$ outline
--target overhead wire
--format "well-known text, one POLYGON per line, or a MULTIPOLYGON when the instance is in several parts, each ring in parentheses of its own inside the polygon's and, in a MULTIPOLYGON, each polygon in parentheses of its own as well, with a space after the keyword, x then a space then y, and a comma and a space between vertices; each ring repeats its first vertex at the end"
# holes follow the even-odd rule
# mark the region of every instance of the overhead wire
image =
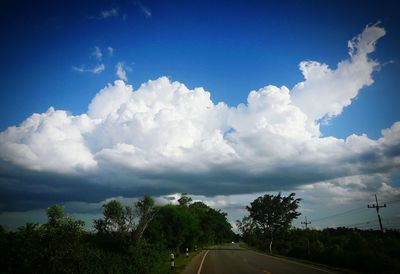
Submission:
MULTIPOLYGON (((316 219, 311 219, 311 222, 315 223, 318 222, 328 219, 344 215, 355 212, 365 209, 367 209, 367 207, 363 206, 355 208, 342 212, 327 216, 316 219)), ((395 203, 400 202, 400 199, 394 199, 396 200, 392 200, 381 202, 382 203, 387 204, 391 204, 395 203)), ((386 217, 385 219, 387 219, 386 217)))
POLYGON ((318 222, 326 219, 333 218, 335 217, 344 215, 354 212, 364 209, 366 209, 366 207, 359 207, 357 208, 351 209, 343 212, 331 215, 316 219, 313 219, 310 221, 314 222, 318 222))

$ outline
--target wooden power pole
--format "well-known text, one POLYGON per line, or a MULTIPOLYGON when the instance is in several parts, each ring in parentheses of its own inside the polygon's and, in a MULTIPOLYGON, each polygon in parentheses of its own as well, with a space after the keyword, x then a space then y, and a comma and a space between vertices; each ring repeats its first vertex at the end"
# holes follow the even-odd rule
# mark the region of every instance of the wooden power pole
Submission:
MULTIPOLYGON (((305 229, 307 230, 308 228, 308 224, 312 224, 311 223, 310 221, 307 221, 307 216, 305 216, 305 222, 302 222, 300 223, 305 225, 305 229)), ((308 237, 307 238, 307 255, 310 256, 310 245, 308 237)))
POLYGON ((310 221, 307 221, 307 216, 305 216, 305 222, 301 222, 301 224, 304 224, 306 229, 308 228, 308 224, 312 224, 311 223, 310 221))
POLYGON ((379 205, 376 193, 375 196, 376 204, 368 205, 368 208, 375 208, 377 213, 380 227, 381 232, 384 233, 383 224, 382 226, 381 218, 379 213, 379 209, 381 208, 385 208, 386 206, 386 204, 382 205, 379 205))

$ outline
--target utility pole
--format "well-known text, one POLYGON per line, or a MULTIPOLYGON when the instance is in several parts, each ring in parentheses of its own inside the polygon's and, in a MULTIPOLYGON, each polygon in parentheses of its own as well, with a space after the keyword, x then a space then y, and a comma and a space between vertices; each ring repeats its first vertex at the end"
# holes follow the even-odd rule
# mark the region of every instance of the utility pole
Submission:
POLYGON ((308 224, 312 224, 311 223, 310 221, 307 221, 307 216, 305 216, 305 222, 301 222, 301 224, 304 224, 306 229, 308 228, 308 224))
POLYGON ((382 224, 381 219, 379 212, 380 207, 381 208, 385 208, 386 206, 386 204, 382 205, 379 205, 376 193, 375 196, 376 204, 368 205, 368 208, 375 208, 377 213, 380 226, 380 229, 383 234, 384 232, 382 224))
MULTIPOLYGON (((305 229, 307 230, 308 228, 308 224, 312 224, 311 223, 310 221, 307 221, 307 216, 305 216, 305 222, 302 222, 300 223, 305 225, 305 229)), ((309 257, 310 255, 310 248, 309 239, 307 236, 307 253, 309 257)))

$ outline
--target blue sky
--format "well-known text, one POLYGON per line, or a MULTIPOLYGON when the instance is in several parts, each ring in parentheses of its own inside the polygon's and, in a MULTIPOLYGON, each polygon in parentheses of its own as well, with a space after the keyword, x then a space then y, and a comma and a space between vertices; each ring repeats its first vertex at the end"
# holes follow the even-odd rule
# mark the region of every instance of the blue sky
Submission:
MULTIPOLYGON (((269 191, 300 190, 313 197, 312 190, 303 186, 316 184, 314 193, 325 193, 324 184, 341 191, 352 192, 362 204, 364 196, 383 188, 379 185, 366 185, 363 190, 344 187, 344 183, 330 180, 361 180, 351 176, 367 176, 364 181, 383 181, 398 191, 398 154, 396 134, 390 148, 391 158, 385 154, 386 164, 372 169, 366 155, 374 154, 374 148, 360 154, 345 157, 350 165, 357 162, 357 171, 335 170, 335 161, 316 172, 309 164, 285 162, 289 158, 276 155, 260 143, 281 137, 259 134, 260 139, 251 144, 260 145, 266 149, 259 162, 254 162, 255 173, 244 175, 236 180, 236 165, 213 166, 210 162, 205 164, 210 170, 192 174, 190 166, 183 172, 177 167, 169 167, 170 173, 162 171, 154 175, 153 167, 161 164, 157 161, 151 162, 152 168, 135 167, 131 170, 118 164, 106 172, 93 171, 81 172, 92 165, 99 165, 116 158, 101 158, 112 149, 114 154, 128 148, 120 145, 132 145, 151 156, 141 138, 131 144, 128 137, 117 141, 110 125, 96 129, 96 136, 107 136, 100 140, 83 132, 85 152, 84 156, 94 160, 61 172, 53 170, 53 166, 63 166, 64 162, 49 158, 32 148, 39 162, 55 163, 45 167, 38 164, 26 163, 22 154, 12 144, 32 146, 31 135, 19 132, 18 137, 6 132, 8 127, 19 125, 34 113, 46 113, 50 106, 76 116, 87 113, 91 119, 108 106, 102 103, 88 111, 88 105, 100 90, 121 77, 115 74, 118 62, 126 74, 125 83, 138 90, 141 84, 164 76, 184 84, 191 90, 199 86, 209 92, 213 105, 223 101, 227 107, 233 107, 246 102, 250 91, 273 85, 279 88, 284 85, 294 94, 293 87, 304 79, 298 65, 303 61, 316 61, 327 65, 334 71, 340 61, 349 59, 347 42, 377 22, 386 31, 367 58, 379 62, 370 75, 375 83, 363 85, 351 99, 351 104, 343 106, 339 114, 331 115, 327 113, 323 122, 318 121, 319 131, 313 138, 333 137, 340 140, 354 134, 360 136, 365 133, 372 142, 381 137, 381 130, 391 128, 394 123, 400 120, 399 96, 400 74, 400 18, 395 1, 289 1, 282 3, 267 1, 3 1, 0 5, 0 32, 3 40, 0 46, 0 78, 2 85, 0 96, 0 128, 4 152, 1 156, 0 183, 2 196, 16 197, 3 203, 3 223, 28 210, 39 210, 52 202, 66 203, 80 199, 84 202, 97 203, 112 196, 133 197, 145 191, 155 195, 165 195, 193 188, 196 195, 228 195, 254 193, 269 191), (271 164, 273 171, 259 169, 259 164, 269 163, 268 155, 274 155, 275 159, 282 157, 280 164, 271 164), (112 174, 121 170, 127 173, 109 189, 105 186, 112 174), (146 180, 128 188, 126 178, 133 174, 146 180), (90 198, 83 198, 77 194, 81 189, 93 189, 98 191, 90 198), (22 197, 29 197, 33 200, 22 208, 15 206, 22 197), (54 187, 68 190, 58 196, 47 190, 54 187), (70 189, 75 179, 82 184, 70 189), (200 183, 206 178, 212 178, 209 184, 200 183), (212 183, 219 180, 227 181, 223 184, 212 183), (273 183, 261 184, 262 179, 273 183), (36 186, 40 180, 49 181, 36 186), (60 182, 51 186, 50 180, 60 182), (102 55, 95 55, 96 48, 102 55), (285 174, 288 167, 292 174, 285 174), (14 181, 24 182, 17 185, 14 181)), ((247 145, 234 146, 250 136, 236 135, 252 131, 240 124, 240 108, 233 114, 227 114, 232 121, 220 128, 224 133, 226 143, 242 156, 247 153, 247 145)), ((336 204, 319 215, 350 206, 347 201, 336 204)), ((190 152, 185 160, 198 161, 203 156, 190 152)), ((161 128, 161 133, 173 131, 177 127, 169 124, 161 128)), ((185 149, 191 148, 190 136, 182 139, 185 149)), ((170 84, 161 79, 159 85, 169 90, 170 84)), ((105 102, 124 93, 115 91, 105 102)), ((129 133, 135 136, 142 135, 132 127, 129 133)), ((309 205, 314 210, 319 206, 316 202, 309 205)), ((176 140, 176 135, 168 135, 169 140, 176 140)), ((162 149, 156 153, 173 153, 162 149)), ((225 147, 218 145, 221 150, 225 153, 225 147)), ((143 132, 143 139, 150 138, 143 132)), ((176 144, 171 141, 165 147, 176 144)))

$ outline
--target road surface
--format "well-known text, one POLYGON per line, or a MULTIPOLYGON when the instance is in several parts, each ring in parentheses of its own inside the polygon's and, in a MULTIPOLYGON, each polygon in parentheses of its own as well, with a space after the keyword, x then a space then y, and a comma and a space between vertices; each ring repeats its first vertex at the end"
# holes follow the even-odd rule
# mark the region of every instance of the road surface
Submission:
POLYGON ((287 259, 279 258, 241 248, 238 244, 229 244, 206 250, 205 250, 195 257, 188 266, 184 269, 183 274, 258 274, 325 274, 329 273, 331 274, 338 273, 330 270, 315 266, 293 261, 287 259))

